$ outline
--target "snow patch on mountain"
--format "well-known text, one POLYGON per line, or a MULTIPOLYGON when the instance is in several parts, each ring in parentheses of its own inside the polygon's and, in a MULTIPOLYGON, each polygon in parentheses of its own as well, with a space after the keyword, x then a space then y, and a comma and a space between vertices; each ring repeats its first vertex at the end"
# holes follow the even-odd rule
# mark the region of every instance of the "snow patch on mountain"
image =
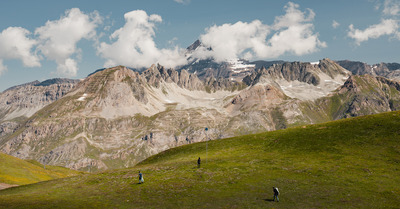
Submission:
POLYGON ((87 95, 85 92, 81 97, 76 100, 79 101, 85 101, 85 100, 87 96, 87 95))
POLYGON ((337 75, 334 79, 323 73, 321 73, 318 75, 321 79, 320 84, 316 86, 303 82, 297 81, 289 81, 282 79, 276 81, 286 95, 292 98, 296 98, 304 101, 307 100, 315 100, 322 97, 329 95, 333 91, 344 84, 348 77, 343 77, 343 75, 337 75))
MULTIPOLYGON (((118 84, 117 87, 112 87, 101 105, 102 109, 98 116, 108 119, 113 119, 124 116, 133 116, 136 114, 140 114, 146 116, 151 116, 168 109, 183 110, 197 108, 214 109, 221 113, 225 113, 224 105, 226 104, 226 98, 238 94, 238 91, 230 91, 220 90, 215 92, 209 93, 205 91, 195 90, 190 90, 180 87, 175 83, 169 83, 163 81, 158 88, 153 86, 146 88, 147 103, 143 103, 134 98, 130 92, 129 94, 130 88, 125 84, 118 84)), ((92 114, 98 115, 96 112, 92 114)))
POLYGON ((229 63, 231 68, 234 69, 242 69, 251 68, 255 68, 255 64, 246 64, 245 65, 244 60, 234 59, 232 59, 227 62, 229 63))

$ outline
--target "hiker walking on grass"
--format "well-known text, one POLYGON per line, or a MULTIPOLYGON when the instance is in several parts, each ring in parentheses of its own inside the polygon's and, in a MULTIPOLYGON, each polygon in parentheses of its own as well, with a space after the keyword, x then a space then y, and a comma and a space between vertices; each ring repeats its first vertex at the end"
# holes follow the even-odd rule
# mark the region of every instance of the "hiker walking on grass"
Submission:
POLYGON ((197 161, 198 167, 199 168, 200 168, 201 162, 200 156, 197 161))
POLYGON ((139 170, 139 184, 144 183, 143 175, 139 170))
POLYGON ((273 186, 274 198, 273 196, 273 200, 274 202, 276 197, 277 201, 278 203, 279 201, 279 197, 278 199, 279 192, 278 188, 274 187, 273 186))

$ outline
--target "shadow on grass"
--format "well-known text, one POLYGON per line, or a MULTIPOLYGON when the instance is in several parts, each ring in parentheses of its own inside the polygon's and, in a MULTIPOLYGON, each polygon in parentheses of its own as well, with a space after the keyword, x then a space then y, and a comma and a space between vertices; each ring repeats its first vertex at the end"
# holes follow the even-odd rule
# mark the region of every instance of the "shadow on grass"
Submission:
POLYGON ((273 199, 264 199, 264 201, 274 202, 273 201, 275 200, 273 199))

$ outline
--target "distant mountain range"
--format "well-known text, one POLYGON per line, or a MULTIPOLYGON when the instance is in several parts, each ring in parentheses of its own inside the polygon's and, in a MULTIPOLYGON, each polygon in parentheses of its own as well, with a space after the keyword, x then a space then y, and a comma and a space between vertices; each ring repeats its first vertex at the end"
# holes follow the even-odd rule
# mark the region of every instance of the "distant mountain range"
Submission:
POLYGON ((338 64, 350 71, 355 75, 363 75, 367 74, 369 75, 386 77, 387 78, 396 80, 400 80, 400 64, 398 63, 383 63, 371 65, 365 63, 353 61, 345 60, 343 61, 336 61, 338 64))
MULTIPOLYGON (((55 79, 42 82, 37 81, 10 88, 0 94, 0 151, 24 159, 34 159, 44 164, 60 165, 79 170, 100 170, 132 166, 150 156, 170 148, 190 143, 278 129, 300 125, 324 122, 344 118, 396 110, 400 110, 400 83, 396 82, 399 63, 383 63, 371 66, 361 62, 321 60, 317 63, 302 62, 264 61, 249 62, 245 60, 233 60, 221 63, 217 63, 212 60, 191 59, 189 55, 190 64, 174 69, 169 69, 156 64, 143 71, 139 71, 120 66, 96 71, 83 80, 55 79)), ((196 43, 188 48, 188 55, 191 50, 202 43, 196 43)))

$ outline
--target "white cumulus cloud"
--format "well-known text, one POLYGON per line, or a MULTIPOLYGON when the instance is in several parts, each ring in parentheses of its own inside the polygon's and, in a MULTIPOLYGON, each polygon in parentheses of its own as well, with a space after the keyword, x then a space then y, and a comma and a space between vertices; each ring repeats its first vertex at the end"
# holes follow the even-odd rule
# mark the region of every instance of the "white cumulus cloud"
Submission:
POLYGON ((136 10, 125 14, 124 16, 125 20, 125 25, 114 32, 110 37, 111 43, 102 42, 97 50, 102 57, 106 59, 104 66, 107 67, 118 65, 123 65, 135 68, 149 67, 151 64, 158 63, 167 67, 173 67, 187 63, 187 59, 183 56, 182 49, 176 47, 172 49, 159 49, 154 41, 155 33, 155 24, 162 22, 161 16, 155 14, 149 15, 144 10, 136 10))
POLYGON ((57 64, 57 72, 62 75, 67 76, 76 76, 78 69, 76 59, 79 59, 80 55, 80 49, 76 47, 78 42, 83 39, 94 39, 96 34, 96 28, 102 20, 98 13, 95 12, 88 14, 83 13, 79 8, 73 8, 66 11, 64 16, 62 16, 59 20, 49 21, 43 26, 36 29, 35 33, 38 37, 39 44, 37 48, 47 59, 54 60, 57 64))
POLYGON ((31 34, 29 31, 23 28, 19 27, 10 27, 0 32, 0 74, 8 68, 3 64, 3 60, 12 59, 17 59, 21 60, 26 67, 36 67, 40 66, 39 57, 32 52, 32 48, 38 43, 33 39, 26 37, 31 34))
POLYGON ((225 61, 229 59, 234 59, 241 56, 247 49, 255 49, 259 45, 265 45, 265 39, 270 30, 269 26, 262 24, 260 20, 255 20, 249 23, 243 22, 238 22, 234 24, 224 24, 220 26, 215 25, 207 29, 206 30, 206 34, 201 35, 200 38, 205 47, 198 48, 191 56, 204 59, 210 57, 214 58, 216 62, 225 61), (211 51, 206 48, 212 47, 211 51))
POLYGON ((292 53, 296 55, 302 55, 314 52, 325 46, 326 48, 326 43, 318 40, 318 33, 313 32, 314 28, 312 22, 316 14, 312 10, 308 9, 304 12, 298 9, 300 5, 290 2, 285 7, 285 14, 277 17, 272 25, 267 25, 258 20, 255 20, 249 23, 245 22, 238 22, 234 24, 224 24, 220 26, 215 25, 207 29, 205 34, 201 35, 200 39, 204 46, 195 51, 192 56, 199 58, 211 57, 218 61, 223 61, 238 58, 245 57, 249 59, 254 57, 261 58, 275 58, 287 53, 292 53), (213 50, 206 50, 210 48, 213 50))
POLYGON ((353 24, 350 25, 349 28, 348 36, 356 40, 356 44, 360 45, 361 42, 366 41, 371 38, 374 39, 378 38, 384 35, 394 35, 398 36, 398 32, 399 26, 398 21, 393 19, 382 19, 380 23, 378 24, 372 25, 367 28, 363 30, 357 29, 355 29, 353 24))
POLYGON ((347 36, 354 39, 357 45, 360 45, 361 43, 370 39, 376 39, 386 35, 390 37, 394 37, 395 38, 400 39, 399 25, 399 21, 398 17, 400 14, 400 0, 383 0, 383 6, 378 2, 376 9, 382 9, 382 16, 385 17, 381 19, 380 23, 369 26, 363 30, 354 28, 356 27, 353 24, 349 25, 349 30, 347 36))

